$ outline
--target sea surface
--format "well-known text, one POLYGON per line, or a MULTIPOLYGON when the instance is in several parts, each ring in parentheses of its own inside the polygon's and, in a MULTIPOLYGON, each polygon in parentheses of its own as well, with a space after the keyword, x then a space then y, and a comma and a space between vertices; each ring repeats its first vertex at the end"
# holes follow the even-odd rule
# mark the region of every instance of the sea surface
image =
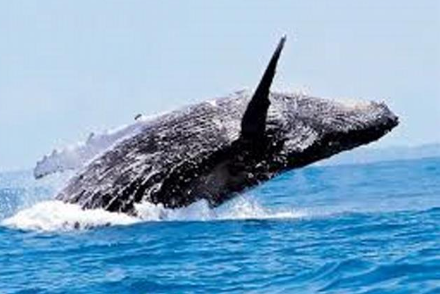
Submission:
POLYGON ((37 181, 33 180, 31 172, 0 173, 0 293, 275 293, 440 293, 440 158, 340 166, 313 166, 284 174, 220 207, 211 211, 203 201, 181 210, 168 210, 158 206, 146 204, 138 205, 139 218, 100 211, 83 211, 76 206, 53 201, 54 195, 67 178, 66 174, 37 181))

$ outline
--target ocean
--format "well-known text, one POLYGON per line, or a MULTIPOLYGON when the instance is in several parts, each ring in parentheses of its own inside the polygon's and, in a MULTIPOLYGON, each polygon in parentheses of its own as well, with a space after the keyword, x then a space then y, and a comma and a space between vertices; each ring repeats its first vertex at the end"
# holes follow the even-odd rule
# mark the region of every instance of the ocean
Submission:
POLYGON ((415 160, 373 163, 360 165, 312 166, 283 174, 256 189, 249 191, 213 211, 203 201, 179 210, 168 210, 158 206, 142 204, 138 207, 140 217, 136 218, 103 211, 83 211, 74 205, 64 204, 53 200, 54 195, 69 175, 53 176, 39 181, 33 180, 31 172, 0 173, 0 293, 248 293, 440 293, 440 157, 415 160))

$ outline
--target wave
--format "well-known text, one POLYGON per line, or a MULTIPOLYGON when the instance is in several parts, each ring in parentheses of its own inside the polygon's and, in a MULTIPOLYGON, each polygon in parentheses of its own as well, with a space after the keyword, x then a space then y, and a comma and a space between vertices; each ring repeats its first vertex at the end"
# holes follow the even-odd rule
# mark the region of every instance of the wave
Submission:
POLYGON ((232 220, 255 219, 273 219, 300 218, 304 217, 308 214, 303 211, 289 210, 279 210, 269 209, 262 206, 254 199, 242 196, 218 208, 211 209, 206 201, 202 200, 184 208, 176 209, 169 209, 165 208, 160 204, 156 205, 147 202, 136 205, 136 217, 125 214, 106 211, 102 209, 88 210, 83 210, 79 205, 66 203, 54 200, 40 202, 29 208, 24 209, 18 212, 13 216, 2 221, 1 225, 16 229, 36 231, 67 231, 80 229, 87 229, 104 226, 117 225, 128 225, 142 222, 167 221, 209 221, 232 220))

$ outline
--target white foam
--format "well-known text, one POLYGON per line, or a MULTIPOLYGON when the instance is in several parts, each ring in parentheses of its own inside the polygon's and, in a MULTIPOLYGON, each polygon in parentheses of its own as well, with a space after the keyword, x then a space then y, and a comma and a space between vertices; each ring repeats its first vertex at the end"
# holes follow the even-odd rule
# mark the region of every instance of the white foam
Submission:
POLYGON ((139 220, 124 214, 112 213, 100 209, 96 210, 82 210, 79 205, 65 203, 58 201, 43 201, 29 208, 20 211, 13 216, 3 221, 2 225, 17 229, 43 231, 61 231, 77 229, 82 229, 100 226, 117 225, 124 225, 136 223, 139 220))
POLYGON ((78 229, 86 229, 96 227, 114 225, 128 225, 140 222, 155 221, 209 221, 228 220, 263 219, 300 218, 306 216, 307 213, 293 210, 285 210, 281 211, 265 208, 252 199, 247 197, 238 197, 238 198, 216 209, 210 209, 208 203, 202 200, 184 208, 178 209, 170 209, 164 208, 162 204, 156 205, 149 203, 138 204, 136 207, 138 217, 135 217, 119 213, 112 213, 101 209, 91 210, 82 210, 79 205, 65 203, 58 201, 47 201, 41 202, 29 208, 20 211, 13 216, 4 220, 1 224, 12 228, 25 230, 48 231, 62 231, 78 229))
POLYGON ((170 209, 164 208, 162 204, 155 205, 147 202, 136 205, 136 209, 139 217, 142 221, 207 221, 230 220, 257 219, 270 219, 293 218, 300 218, 306 216, 305 212, 293 210, 277 210, 265 208, 252 198, 241 196, 215 209, 210 208, 207 201, 201 200, 192 204, 187 207, 179 209, 170 209))

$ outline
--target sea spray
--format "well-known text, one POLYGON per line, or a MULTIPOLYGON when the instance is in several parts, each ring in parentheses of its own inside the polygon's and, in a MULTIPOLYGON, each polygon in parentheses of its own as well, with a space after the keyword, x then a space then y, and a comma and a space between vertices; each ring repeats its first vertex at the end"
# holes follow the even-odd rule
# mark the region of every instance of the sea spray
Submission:
POLYGON ((13 216, 4 220, 1 224, 13 228, 25 230, 48 231, 63 231, 75 229, 84 229, 93 227, 113 225, 124 225, 136 223, 139 220, 124 214, 112 213, 100 209, 94 210, 83 210, 79 205, 66 203, 59 201, 43 201, 29 208, 19 211, 13 216))
POLYGON ((72 204, 54 200, 41 202, 31 207, 19 211, 13 216, 2 221, 2 225, 13 228, 25 230, 48 231, 61 231, 81 229, 88 229, 96 227, 115 225, 128 225, 141 222, 176 221, 212 221, 229 220, 258 219, 297 218, 304 217, 307 213, 293 210, 281 210, 269 209, 264 207, 251 197, 239 197, 219 208, 211 209, 206 201, 202 200, 195 203, 187 207, 178 209, 170 209, 164 208, 162 204, 157 205, 146 202, 136 205, 136 217, 121 213, 109 212, 102 209, 84 210, 77 204, 72 204))

